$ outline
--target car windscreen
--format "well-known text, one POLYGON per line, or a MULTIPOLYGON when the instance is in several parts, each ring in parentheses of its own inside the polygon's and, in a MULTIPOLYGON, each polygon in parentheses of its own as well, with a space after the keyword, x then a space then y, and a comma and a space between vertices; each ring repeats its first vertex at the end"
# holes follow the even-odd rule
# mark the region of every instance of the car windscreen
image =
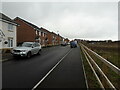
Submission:
POLYGON ((22 46, 25 47, 32 47, 33 44, 29 43, 23 43, 22 46))

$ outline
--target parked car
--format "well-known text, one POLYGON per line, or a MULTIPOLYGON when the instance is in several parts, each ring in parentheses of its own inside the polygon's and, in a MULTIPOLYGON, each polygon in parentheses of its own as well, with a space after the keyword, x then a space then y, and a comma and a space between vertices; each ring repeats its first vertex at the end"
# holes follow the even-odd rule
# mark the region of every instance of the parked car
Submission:
POLYGON ((68 42, 67 45, 70 45, 70 42, 68 42))
POLYGON ((68 44, 66 42, 62 42, 61 45, 62 46, 66 46, 68 44))
POLYGON ((32 55, 37 54, 41 54, 41 45, 37 42, 24 42, 22 45, 17 47, 13 48, 11 52, 13 56, 18 56, 30 58, 32 55))
POLYGON ((71 41, 70 43, 70 47, 73 48, 77 47, 77 43, 75 41, 71 41))

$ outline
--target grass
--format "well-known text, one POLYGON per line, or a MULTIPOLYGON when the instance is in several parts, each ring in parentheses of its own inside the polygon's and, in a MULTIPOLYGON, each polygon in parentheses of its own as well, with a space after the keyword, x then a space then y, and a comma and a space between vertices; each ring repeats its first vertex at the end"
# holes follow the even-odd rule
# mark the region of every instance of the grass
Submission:
POLYGON ((86 44, 87 48, 88 47, 103 57, 113 64, 120 68, 120 63, 119 62, 120 60, 118 51, 120 50, 119 46, 118 48, 118 43, 97 43, 93 44, 89 43, 91 44, 86 44))
MULTIPOLYGON (((99 43, 93 44, 89 43, 91 44, 86 44, 86 46, 90 48, 94 51, 96 52, 103 57, 115 65, 120 68, 120 63, 119 65, 120 58, 118 58, 119 56, 118 49, 119 51, 118 43, 99 43)), ((90 56, 92 57, 102 70, 108 78, 118 90, 120 89, 120 84, 119 86, 120 82, 120 76, 118 75, 108 67, 101 61, 99 59, 89 52, 90 56)), ((105 86, 108 88, 109 88, 102 77, 100 77, 100 78, 104 85, 105 86)))
MULTIPOLYGON (((119 84, 120 76, 118 75, 107 66, 105 64, 92 54, 90 53, 89 52, 90 55, 98 65, 102 70, 108 78, 113 84, 116 88, 120 88, 119 84)), ((101 81, 103 81, 105 87, 109 88, 102 77, 100 77, 101 81)))
MULTIPOLYGON (((84 66, 86 76, 89 89, 98 88, 96 89, 100 88, 100 85, 98 83, 97 78, 96 80, 95 76, 92 71, 84 55, 82 51, 81 52, 80 54, 82 55, 82 58, 84 66), (93 82, 94 82, 94 83, 93 84, 93 82)), ((81 50, 81 49, 80 48, 80 50, 81 50)))

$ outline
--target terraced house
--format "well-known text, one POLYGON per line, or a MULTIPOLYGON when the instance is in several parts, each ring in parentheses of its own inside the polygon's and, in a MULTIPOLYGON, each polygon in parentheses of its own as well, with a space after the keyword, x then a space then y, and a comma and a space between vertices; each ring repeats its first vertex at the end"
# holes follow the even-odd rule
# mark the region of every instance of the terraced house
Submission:
POLYGON ((0 13, 0 49, 12 49, 10 48, 16 47, 16 31, 17 23, 16 23, 10 18, 4 14, 2 13, 0 13))
POLYGON ((52 43, 53 45, 57 45, 62 44, 60 43, 64 40, 63 39, 60 35, 53 32, 51 32, 52 34, 52 43))
POLYGON ((57 45, 61 44, 62 40, 63 42, 63 37, 58 34, 54 33, 55 32, 50 32, 50 31, 46 29, 41 27, 41 31, 43 31, 47 34, 46 35, 45 39, 46 45, 57 45))
POLYGON ((51 32, 46 29, 42 27, 41 26, 40 30, 45 33, 40 36, 41 38, 41 42, 45 42, 44 43, 45 46, 52 45, 52 36, 51 32), (44 38, 44 36, 45 36, 45 37, 44 38))
POLYGON ((44 46, 48 43, 46 43, 47 39, 47 35, 48 31, 44 29, 40 28, 37 26, 25 20, 18 17, 17 17, 13 20, 19 24, 19 26, 17 28, 17 43, 18 45, 24 42, 33 42, 37 41, 37 42, 41 43, 42 46, 44 46))
POLYGON ((41 43, 42 46, 55 45, 56 45, 60 44, 61 36, 49 31, 46 29, 42 27, 40 28, 37 26, 25 20, 18 17, 17 16, 14 20, 15 22, 19 24, 19 26, 17 26, 17 43, 18 45, 24 42, 33 42, 37 41, 37 42, 41 43))
POLYGON ((40 42, 40 37, 37 36, 40 35, 39 31, 40 33, 40 28, 33 24, 21 18, 17 17, 14 19, 15 22, 19 24, 19 26, 17 26, 17 45, 19 45, 24 42, 33 42, 37 41, 40 42))

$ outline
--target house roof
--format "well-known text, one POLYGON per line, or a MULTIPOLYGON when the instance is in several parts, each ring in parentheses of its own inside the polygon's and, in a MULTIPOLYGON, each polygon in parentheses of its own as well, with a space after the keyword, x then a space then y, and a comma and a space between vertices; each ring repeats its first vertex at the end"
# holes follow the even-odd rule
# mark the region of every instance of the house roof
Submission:
POLYGON ((42 27, 40 29, 41 31, 51 33, 51 32, 46 29, 42 27))
POLYGON ((53 32, 50 32, 54 35, 58 36, 60 35, 53 32))
POLYGON ((16 22, 4 14, 2 13, 0 13, 0 19, 7 21, 8 21, 8 23, 18 24, 16 22))
POLYGON ((58 34, 57 34, 53 32, 51 32, 46 29, 42 27, 41 28, 40 27, 41 31, 47 32, 52 34, 56 36, 58 36, 62 38, 64 38, 58 34))
POLYGON ((35 29, 39 30, 41 29, 37 26, 23 19, 19 17, 17 17, 13 20, 18 19, 19 19, 26 23, 35 29))

